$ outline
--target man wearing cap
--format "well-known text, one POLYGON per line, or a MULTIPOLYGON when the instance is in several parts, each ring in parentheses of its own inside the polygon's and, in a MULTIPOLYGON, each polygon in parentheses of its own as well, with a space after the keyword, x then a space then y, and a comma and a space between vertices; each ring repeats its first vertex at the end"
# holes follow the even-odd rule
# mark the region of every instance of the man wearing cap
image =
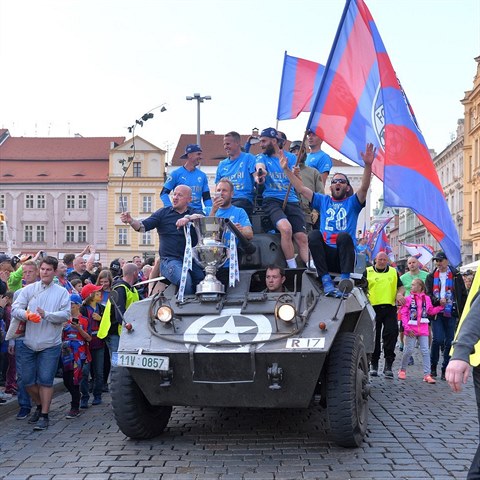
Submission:
POLYGON ((307 166, 312 167, 318 170, 321 174, 324 185, 326 184, 327 178, 332 167, 332 161, 329 155, 321 150, 322 139, 316 135, 313 131, 309 130, 308 134, 308 144, 310 151, 307 156, 306 163, 307 166))
POLYGON ((232 131, 225 134, 223 141, 223 146, 228 158, 221 161, 217 168, 215 181, 216 185, 222 178, 227 178, 232 182, 234 189, 234 195, 232 201, 233 205, 244 209, 250 217, 253 213, 254 191, 254 183, 253 174, 255 171, 255 158, 252 154, 246 153, 241 151, 241 138, 239 133, 232 131))
POLYGON ((355 256, 356 228, 359 213, 364 208, 371 179, 372 166, 376 151, 372 144, 367 144, 366 153, 361 153, 365 166, 360 188, 355 195, 347 176, 341 173, 337 173, 333 176, 330 188, 331 196, 319 193, 315 193, 304 185, 302 181, 292 171, 289 163, 285 157, 281 161, 284 171, 294 187, 298 191, 310 201, 312 207, 320 211, 320 229, 309 232, 308 241, 311 253, 319 277, 323 285, 324 293, 328 296, 343 296, 334 286, 329 271, 340 272, 342 279, 348 279, 354 270, 355 256))
MULTIPOLYGON (((309 167, 305 164, 306 154, 304 151, 298 164, 300 171, 300 176, 304 186, 308 187, 313 192, 324 193, 324 183, 321 174, 315 168, 309 167)), ((305 216, 306 227, 307 233, 318 227, 319 215, 318 210, 312 209, 309 200, 303 196, 297 191, 301 206, 305 216)), ((297 156, 299 152, 302 142, 300 141, 295 141, 290 144, 290 152, 297 156)))
POLYGON ((280 136, 275 128, 266 128, 260 134, 260 145, 264 153, 257 156, 256 163, 256 183, 265 184, 265 189, 263 195, 263 207, 266 213, 270 218, 275 227, 279 230, 281 237, 281 247, 289 268, 297 268, 292 237, 298 247, 300 256, 304 262, 308 264, 308 248, 304 215, 294 188, 290 190, 285 208, 283 206, 290 182, 280 163, 280 157, 285 158, 289 168, 293 168, 296 162, 295 156, 289 152, 283 153, 280 146, 284 144, 284 139, 280 136))
POLYGON ((70 297, 66 289, 54 283, 55 271, 58 265, 58 259, 48 256, 43 258, 40 267, 40 280, 20 290, 18 296, 12 305, 12 317, 22 321, 27 320, 26 324, 22 362, 22 379, 26 388, 32 399, 37 404, 37 409, 29 419, 29 423, 36 423, 34 430, 46 430, 49 425, 48 415, 53 394, 53 383, 61 351, 62 326, 70 317, 70 297))
POLYGON ((185 164, 172 172, 168 177, 160 194, 160 197, 165 207, 171 207, 172 203, 168 195, 179 185, 186 185, 190 187, 192 199, 190 205, 192 208, 202 210, 202 200, 204 206, 212 206, 212 202, 206 174, 197 168, 202 159, 202 151, 200 146, 196 144, 188 144, 185 150, 185 154, 179 158, 186 159, 185 164))
MULTIPOLYGON (((180 185, 174 188, 173 197, 173 206, 163 207, 144 220, 139 220, 132 218, 129 212, 121 213, 120 218, 123 223, 128 224, 137 232, 149 231, 156 228, 159 236, 160 244, 159 252, 161 260, 159 272, 174 285, 180 284, 186 240, 183 228, 192 218, 204 216, 203 211, 193 209, 190 205, 192 197, 191 189, 186 185, 180 185)), ((193 262, 191 271, 189 271, 184 294, 194 294, 195 286, 205 277, 202 269, 197 263, 193 262)), ((192 247, 196 241, 196 236, 193 230, 192 235, 192 247)))
POLYGON ((426 293, 430 296, 433 306, 443 305, 444 309, 441 313, 437 314, 432 321, 431 367, 431 377, 437 377, 437 367, 439 360, 439 351, 441 346, 444 345, 443 356, 443 361, 441 369, 441 379, 446 380, 445 372, 450 359, 450 350, 458 320, 461 316, 465 305, 468 294, 462 276, 459 271, 450 265, 447 256, 443 251, 439 251, 433 258, 436 263, 436 268, 427 277, 425 282, 426 288, 426 293))

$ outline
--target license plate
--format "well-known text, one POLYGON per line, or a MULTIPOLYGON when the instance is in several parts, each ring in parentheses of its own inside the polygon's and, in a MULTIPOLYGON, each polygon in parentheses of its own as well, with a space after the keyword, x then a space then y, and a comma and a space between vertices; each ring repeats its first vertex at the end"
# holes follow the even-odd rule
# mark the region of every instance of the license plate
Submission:
POLYGON ((325 348, 325 338, 321 337, 322 338, 289 338, 286 343, 286 348, 291 349, 321 349, 325 348))
POLYGON ((140 354, 132 354, 116 352, 113 352, 112 357, 112 365, 115 366, 144 369, 157 370, 169 370, 169 357, 140 354))

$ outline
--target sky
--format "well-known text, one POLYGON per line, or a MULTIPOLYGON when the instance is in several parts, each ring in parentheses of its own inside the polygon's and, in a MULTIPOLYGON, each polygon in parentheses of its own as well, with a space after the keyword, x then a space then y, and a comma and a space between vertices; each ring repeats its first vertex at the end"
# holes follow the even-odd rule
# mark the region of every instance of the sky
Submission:
MULTIPOLYGON (((201 131, 212 130, 220 134, 232 130, 248 134, 253 127, 262 128, 275 125, 279 90, 284 53, 321 63, 326 63, 344 6, 343 0, 134 0, 0 0, 0 64, 3 71, 0 77, 0 128, 8 128, 13 136, 66 137, 78 133, 84 136, 129 136, 127 128, 152 108, 155 116, 135 133, 172 154, 181 133, 197 133, 197 103, 184 98, 195 93, 213 97, 201 105, 201 131), (155 107, 163 104, 168 108, 162 114, 155 107)), ((440 153, 451 141, 459 118, 464 116, 460 101, 472 87, 476 66, 475 57, 480 56, 480 2, 476 0, 366 0, 398 76, 414 110, 428 146, 440 153)), ((279 128, 292 140, 301 139, 308 120, 308 114, 301 114, 298 119, 280 122, 279 128)), ((343 158, 326 145, 325 150, 338 158, 343 158)))

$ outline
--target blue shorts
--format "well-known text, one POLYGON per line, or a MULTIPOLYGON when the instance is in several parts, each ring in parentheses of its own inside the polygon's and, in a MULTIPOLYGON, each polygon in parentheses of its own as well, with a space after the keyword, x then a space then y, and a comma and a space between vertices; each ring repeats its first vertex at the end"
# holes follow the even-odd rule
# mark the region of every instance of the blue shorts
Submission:
POLYGON ((52 387, 54 382, 55 375, 58 368, 58 364, 61 352, 61 344, 39 351, 33 351, 24 344, 22 354, 22 381, 25 388, 36 384, 45 387, 52 387))

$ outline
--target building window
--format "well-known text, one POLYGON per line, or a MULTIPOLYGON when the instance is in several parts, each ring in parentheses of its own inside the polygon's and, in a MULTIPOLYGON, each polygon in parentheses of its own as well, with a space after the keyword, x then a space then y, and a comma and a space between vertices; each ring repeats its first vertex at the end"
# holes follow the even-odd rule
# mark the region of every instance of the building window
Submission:
POLYGON ((120 227, 122 228, 118 228, 118 233, 117 244, 120 245, 127 245, 128 243, 128 229, 126 228, 120 227))
POLYGON ((143 232, 142 237, 142 245, 152 245, 152 239, 151 232, 149 231, 147 232, 143 232))
POLYGON ((87 196, 86 194, 82 194, 78 196, 78 208, 83 210, 87 209, 87 196))
POLYGON ((5 242, 5 241, 4 224, 0 224, 0 242, 5 242))
POLYGON ((70 194, 68 195, 66 195, 66 209, 69 210, 74 209, 75 207, 75 196, 70 194))
POLYGON ((85 225, 79 225, 78 228, 78 242, 82 243, 86 243, 87 241, 87 226, 85 225))
POLYGON ((74 237, 75 227, 72 225, 67 225, 66 228, 65 233, 66 233, 65 237, 65 241, 68 242, 73 242, 75 241, 74 237))
POLYGON ((5 209, 5 196, 4 194, 0 194, 0 209, 5 209))
POLYGON ((152 196, 143 196, 142 199, 142 212, 145 213, 151 213, 152 211, 152 196))
POLYGON ((39 195, 37 195, 37 209, 45 209, 45 195, 41 194, 39 195))
POLYGON ((26 194, 25 197, 25 208, 28 209, 33 209, 34 207, 34 195, 32 194, 26 194))
POLYGON ((37 225, 36 228, 36 242, 40 243, 44 243, 45 241, 45 226, 43 225, 37 225))
POLYGON ((133 177, 141 177, 141 162, 133 162, 133 177))
POLYGON ((25 225, 24 228, 24 242, 33 242, 33 226, 31 225, 25 225))
POLYGON ((118 196, 118 205, 117 212, 129 211, 128 210, 128 199, 126 195, 122 195, 124 196, 118 196))

